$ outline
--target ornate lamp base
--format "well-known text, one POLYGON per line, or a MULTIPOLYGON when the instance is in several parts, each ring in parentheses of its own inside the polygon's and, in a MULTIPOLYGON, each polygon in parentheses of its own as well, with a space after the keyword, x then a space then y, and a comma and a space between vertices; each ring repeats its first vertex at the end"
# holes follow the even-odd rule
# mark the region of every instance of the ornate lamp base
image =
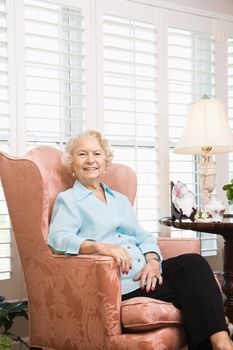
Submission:
POLYGON ((216 163, 212 161, 209 161, 209 158, 203 161, 198 165, 198 169, 200 184, 202 194, 203 204, 207 204, 210 199, 210 196, 213 191, 215 187, 215 181, 217 170, 216 163))

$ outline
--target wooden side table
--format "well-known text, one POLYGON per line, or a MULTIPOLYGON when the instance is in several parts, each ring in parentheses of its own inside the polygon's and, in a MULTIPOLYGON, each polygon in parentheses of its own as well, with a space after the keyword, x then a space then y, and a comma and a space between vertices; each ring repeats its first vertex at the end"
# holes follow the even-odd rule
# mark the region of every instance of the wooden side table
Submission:
POLYGON ((233 215, 224 215, 223 221, 219 223, 213 222, 215 223, 193 222, 188 220, 180 221, 172 221, 171 217, 164 217, 160 219, 160 224, 173 227, 178 229, 191 230, 200 232, 204 232, 223 236, 224 240, 224 255, 223 274, 223 278, 222 289, 225 295, 226 295, 226 299, 224 304, 226 309, 226 314, 232 324, 233 322, 233 215))

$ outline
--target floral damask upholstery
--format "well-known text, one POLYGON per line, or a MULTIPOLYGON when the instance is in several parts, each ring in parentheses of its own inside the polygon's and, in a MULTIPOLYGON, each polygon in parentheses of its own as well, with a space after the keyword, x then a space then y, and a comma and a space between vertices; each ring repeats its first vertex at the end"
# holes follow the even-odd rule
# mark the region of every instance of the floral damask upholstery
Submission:
MULTIPOLYGON (((41 146, 29 151, 24 158, 16 158, 0 153, 0 175, 18 248, 23 268, 28 295, 29 307, 29 333, 31 346, 57 350, 179 350, 185 343, 185 336, 183 327, 179 325, 158 328, 148 331, 127 331, 123 328, 121 318, 121 292, 120 273, 113 258, 96 255, 65 256, 53 254, 47 245, 47 239, 50 215, 52 206, 58 192, 63 191, 72 186, 73 180, 61 163, 62 152, 51 147, 41 146)), ((136 178, 132 170, 122 165, 114 165, 107 173, 104 181, 113 188, 127 195, 133 204, 136 191, 136 178)), ((173 256, 186 252, 199 252, 199 241, 192 239, 181 239, 171 240, 163 237, 159 242, 164 257, 173 256)), ((181 315, 173 309, 179 321, 181 315)))

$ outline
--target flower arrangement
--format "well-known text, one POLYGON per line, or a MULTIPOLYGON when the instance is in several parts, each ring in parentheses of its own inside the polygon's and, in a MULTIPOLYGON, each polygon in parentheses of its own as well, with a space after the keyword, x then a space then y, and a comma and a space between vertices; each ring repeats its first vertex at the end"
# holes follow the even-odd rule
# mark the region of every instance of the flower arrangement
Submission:
POLYGON ((198 210, 196 214, 195 215, 195 220, 205 220, 212 219, 212 214, 207 210, 198 210))
POLYGON ((225 209, 226 209, 222 202, 218 200, 216 200, 212 198, 212 200, 208 203, 205 205, 205 209, 203 210, 198 210, 195 216, 195 220, 199 220, 204 222, 220 222, 223 220, 225 209))

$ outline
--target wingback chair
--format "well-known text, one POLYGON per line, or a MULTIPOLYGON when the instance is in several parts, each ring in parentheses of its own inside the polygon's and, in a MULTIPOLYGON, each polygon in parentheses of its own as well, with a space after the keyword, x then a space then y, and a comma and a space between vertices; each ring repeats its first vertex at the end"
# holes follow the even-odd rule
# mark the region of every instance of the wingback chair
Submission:
MULTIPOLYGON (((74 181, 61 163, 62 152, 51 147, 42 146, 33 149, 22 158, 11 157, 4 153, 0 153, 0 175, 21 260, 27 289, 29 306, 29 337, 31 346, 46 349, 65 350, 178 350, 186 344, 181 312, 171 304, 146 298, 137 298, 121 302, 121 292, 120 273, 113 258, 99 255, 89 255, 67 256, 54 254, 47 245, 48 230, 52 206, 58 193, 71 187, 74 181)), ((104 181, 112 188, 126 194, 133 204, 136 191, 136 176, 127 166, 114 164, 107 172, 104 181)), ((194 239, 171 239, 161 238, 159 242, 164 258, 187 252, 199 252, 199 241, 194 239)))

